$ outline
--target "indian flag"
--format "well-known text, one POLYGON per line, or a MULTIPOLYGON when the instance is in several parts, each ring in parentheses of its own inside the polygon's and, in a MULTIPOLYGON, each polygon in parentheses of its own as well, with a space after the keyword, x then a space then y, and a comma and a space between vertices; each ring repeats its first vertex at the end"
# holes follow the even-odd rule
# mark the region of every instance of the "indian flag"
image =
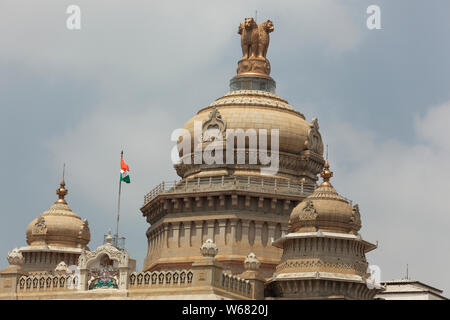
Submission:
POLYGON ((122 181, 126 183, 130 183, 129 170, 129 169, 128 165, 124 162, 123 157, 123 155, 121 155, 121 166, 120 181, 122 181))

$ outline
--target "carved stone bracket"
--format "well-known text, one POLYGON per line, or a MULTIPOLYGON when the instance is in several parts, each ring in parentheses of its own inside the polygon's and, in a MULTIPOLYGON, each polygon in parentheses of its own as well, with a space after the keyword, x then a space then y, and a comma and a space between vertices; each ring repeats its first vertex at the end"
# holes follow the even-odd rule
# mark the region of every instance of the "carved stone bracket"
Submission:
POLYGON ((32 235, 45 235, 47 232, 47 228, 44 217, 40 216, 37 221, 34 225, 32 229, 32 235))
POLYGON ((318 119, 313 117, 309 132, 308 133, 308 139, 305 141, 305 145, 306 149, 310 150, 320 155, 323 155, 324 148, 320 132, 319 133, 319 128, 318 119))
POLYGON ((212 142, 221 137, 222 141, 225 137, 226 124, 217 108, 213 107, 209 115, 208 120, 205 121, 202 126, 202 142, 212 142))
POLYGON ((307 200, 305 204, 305 206, 302 211, 302 213, 299 217, 300 220, 315 220, 317 217, 317 212, 311 200, 307 200))

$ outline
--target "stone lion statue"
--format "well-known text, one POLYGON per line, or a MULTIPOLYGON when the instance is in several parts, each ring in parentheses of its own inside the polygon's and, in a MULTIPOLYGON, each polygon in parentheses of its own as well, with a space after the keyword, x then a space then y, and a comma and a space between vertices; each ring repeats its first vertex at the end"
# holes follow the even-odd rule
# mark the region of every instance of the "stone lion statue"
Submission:
POLYGON ((258 53, 258 42, 259 35, 258 26, 253 18, 245 18, 245 22, 240 24, 238 32, 241 36, 241 44, 243 55, 242 59, 247 59, 252 57, 256 57, 258 53))
POLYGON ((267 21, 263 23, 258 26, 258 50, 257 57, 262 58, 266 58, 266 56, 270 40, 269 33, 274 31, 274 26, 272 22, 273 21, 268 20, 267 21))
POLYGON ((240 24, 238 32, 241 36, 241 44, 243 55, 242 59, 258 58, 262 58, 266 59, 266 56, 270 40, 269 33, 274 31, 274 27, 273 23, 269 20, 259 25, 255 22, 253 18, 245 18, 245 22, 240 24))

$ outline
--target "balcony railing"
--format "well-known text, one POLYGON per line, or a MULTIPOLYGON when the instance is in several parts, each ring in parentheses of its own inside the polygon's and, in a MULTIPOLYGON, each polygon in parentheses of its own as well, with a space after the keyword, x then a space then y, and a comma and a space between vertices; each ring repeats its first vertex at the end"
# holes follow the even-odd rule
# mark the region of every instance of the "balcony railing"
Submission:
POLYGON ((315 190, 316 184, 307 184, 302 182, 296 183, 289 181, 271 178, 267 178, 250 176, 220 176, 216 177, 206 177, 181 180, 182 181, 162 182, 144 196, 144 206, 160 194, 180 192, 218 191, 223 190, 245 190, 258 192, 275 193, 293 195, 307 196, 315 190))

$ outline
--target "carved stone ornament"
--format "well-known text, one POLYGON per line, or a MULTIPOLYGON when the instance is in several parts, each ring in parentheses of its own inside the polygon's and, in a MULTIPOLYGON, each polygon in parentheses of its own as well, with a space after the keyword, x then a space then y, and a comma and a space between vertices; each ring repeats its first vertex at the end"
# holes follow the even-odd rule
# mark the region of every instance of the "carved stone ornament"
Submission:
POLYGON ((309 150, 310 150, 320 155, 323 155, 324 148, 320 132, 319 133, 319 128, 318 119, 313 117, 309 132, 308 133, 308 138, 305 143, 305 147, 309 150))
POLYGON ((79 239, 85 239, 90 237, 90 232, 88 223, 87 219, 84 219, 82 225, 81 224, 80 230, 78 236, 79 239))
POLYGON ((359 206, 360 205, 356 204, 354 205, 353 206, 353 214, 350 221, 352 225, 356 227, 356 228, 358 231, 361 227, 361 219, 360 215, 359 206))
POLYGON ((61 261, 56 267, 54 271, 59 274, 62 274, 67 273, 68 268, 65 262, 63 261, 61 261))
POLYGON ((216 245, 211 239, 207 239, 203 244, 200 249, 202 256, 207 257, 214 257, 217 255, 218 251, 218 249, 216 245))
POLYGON ((223 139, 225 135, 226 124, 217 108, 213 107, 209 115, 208 120, 203 123, 202 128, 202 142, 212 142, 218 139, 223 139))
POLYGON ((244 262, 244 266, 246 270, 250 270, 255 271, 259 269, 261 263, 260 262, 257 258, 255 254, 252 252, 245 258, 244 262))
POLYGON ((300 220, 315 220, 318 214, 311 200, 307 200, 305 204, 305 206, 302 210, 302 214, 299 217, 300 220))
POLYGON ((10 265, 17 265, 19 266, 23 264, 24 260, 24 258, 22 254, 18 248, 14 248, 11 252, 8 253, 7 259, 10 265))
POLYGON ((94 251, 89 251, 83 250, 83 251, 78 260, 78 266, 82 269, 87 269, 92 263, 96 261, 102 256, 107 255, 109 259, 118 262, 118 267, 120 268, 125 267, 123 268, 129 267, 129 255, 127 251, 118 249, 111 244, 107 243, 104 245, 100 246, 94 251))
POLYGON ((43 235, 47 233, 47 229, 44 217, 40 216, 37 221, 34 225, 32 229, 32 234, 35 235, 43 235))

